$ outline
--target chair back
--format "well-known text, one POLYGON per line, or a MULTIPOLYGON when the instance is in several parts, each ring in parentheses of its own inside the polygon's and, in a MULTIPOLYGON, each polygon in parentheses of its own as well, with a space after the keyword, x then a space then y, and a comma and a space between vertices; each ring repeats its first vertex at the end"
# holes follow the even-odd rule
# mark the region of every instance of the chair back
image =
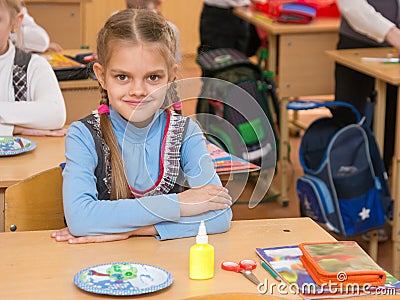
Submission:
POLYGON ((56 167, 39 173, 8 187, 5 192, 5 231, 21 231, 44 230, 57 229, 65 227, 64 219, 62 195, 62 171, 61 167, 56 167))

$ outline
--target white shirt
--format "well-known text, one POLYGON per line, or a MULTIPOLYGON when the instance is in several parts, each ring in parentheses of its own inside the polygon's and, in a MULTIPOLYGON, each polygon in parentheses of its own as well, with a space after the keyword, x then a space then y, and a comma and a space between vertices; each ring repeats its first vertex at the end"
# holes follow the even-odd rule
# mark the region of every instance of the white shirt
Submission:
MULTIPOLYGON (((342 15, 347 21, 352 28, 356 31, 364 35, 381 43, 385 40, 385 37, 391 28, 396 25, 384 17, 378 12, 365 0, 337 0, 338 7, 342 15)), ((398 0, 399 6, 400 8, 400 0, 398 0)))
POLYGON ((16 102, 14 96, 13 80, 12 71, 15 52, 15 47, 10 40, 9 47, 6 53, 0 56, 0 81, 1 85, 0 92, 0 136, 11 136, 13 133, 14 125, 18 125, 24 127, 38 129, 58 129, 64 126, 66 119, 66 112, 64 100, 56 77, 49 63, 42 57, 36 54, 32 55, 27 71, 27 101, 16 102))
MULTIPOLYGON (((50 40, 49 36, 45 30, 35 22, 35 20, 28 13, 26 7, 23 7, 21 11, 24 15, 24 17, 22 21, 21 28, 22 41, 20 41, 17 44, 25 50, 31 52, 45 52, 48 48, 50 44, 50 40)), ((12 33, 11 38, 15 44, 18 38, 12 33)))
POLYGON ((182 61, 182 57, 180 49, 180 32, 177 26, 173 23, 169 21, 168 22, 168 23, 174 32, 176 41, 176 50, 175 55, 176 63, 181 63, 182 61))
POLYGON ((250 0, 204 0, 204 4, 211 6, 225 8, 238 7, 249 6, 251 2, 250 0))

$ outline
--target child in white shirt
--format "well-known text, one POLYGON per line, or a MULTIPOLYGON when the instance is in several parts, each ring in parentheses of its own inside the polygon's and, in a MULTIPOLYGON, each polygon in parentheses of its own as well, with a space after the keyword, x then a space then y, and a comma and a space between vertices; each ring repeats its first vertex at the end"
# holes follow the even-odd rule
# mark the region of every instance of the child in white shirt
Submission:
MULTIPOLYGON (((50 38, 46 30, 36 23, 33 17, 28 14, 27 8, 23 6, 21 10, 24 16, 21 25, 21 34, 22 43, 21 48, 26 51, 31 52, 35 52, 42 53, 48 51, 52 51, 59 52, 63 50, 61 46, 57 43, 50 41, 50 38)), ((14 43, 16 42, 17 38, 16 34, 11 34, 11 38, 14 43)))
POLYGON ((20 66, 15 66, 16 48, 9 38, 12 31, 18 38, 21 22, 23 17, 21 3, 17 0, 0 0, 0 83, 2 87, 0 90, 0 136, 10 136, 18 134, 31 135, 46 135, 59 136, 65 135, 65 131, 63 128, 66 118, 66 112, 64 100, 55 75, 49 63, 41 56, 34 54, 29 54, 20 50, 17 52, 24 57, 30 57, 29 61, 26 65, 20 66), (20 80, 16 85, 16 80, 17 74, 20 80))

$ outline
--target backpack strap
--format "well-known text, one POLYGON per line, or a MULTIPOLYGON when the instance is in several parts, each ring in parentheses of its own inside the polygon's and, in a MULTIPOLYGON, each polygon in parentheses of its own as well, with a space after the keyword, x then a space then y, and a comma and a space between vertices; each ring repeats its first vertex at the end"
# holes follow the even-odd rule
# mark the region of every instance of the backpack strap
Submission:
POLYGON ((246 55, 239 51, 235 49, 227 48, 219 48, 202 53, 198 56, 196 60, 197 64, 199 64, 203 71, 208 72, 213 72, 221 70, 227 68, 231 66, 244 65, 253 65, 249 60, 246 55))
POLYGON ((27 101, 27 70, 31 57, 31 53, 26 52, 18 48, 15 48, 15 52, 13 70, 13 82, 15 101, 27 101))
POLYGON ((323 102, 311 101, 297 100, 291 102, 287 104, 287 109, 295 110, 295 111, 312 109, 324 107, 328 108, 333 107, 342 107, 349 108, 354 114, 356 116, 357 122, 361 122, 361 116, 358 110, 351 104, 346 102, 338 101, 329 101, 323 102))

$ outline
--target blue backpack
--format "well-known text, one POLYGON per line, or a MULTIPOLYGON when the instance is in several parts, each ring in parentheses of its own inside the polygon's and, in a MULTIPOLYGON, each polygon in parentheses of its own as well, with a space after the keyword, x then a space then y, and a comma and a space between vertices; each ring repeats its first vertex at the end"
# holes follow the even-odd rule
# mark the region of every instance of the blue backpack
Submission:
POLYGON ((300 162, 305 174, 298 179, 296 186, 300 202, 300 208, 302 216, 307 216, 324 226, 328 230, 345 237, 360 234, 377 228, 385 224, 386 220, 391 218, 393 201, 391 197, 384 165, 375 139, 370 127, 371 118, 362 118, 357 110, 351 104, 343 102, 328 102, 294 101, 288 104, 288 109, 297 110, 303 110, 324 107, 345 107, 353 111, 357 119, 357 123, 343 125, 336 121, 334 117, 325 117, 315 120, 306 130, 302 138, 299 153, 300 162))

